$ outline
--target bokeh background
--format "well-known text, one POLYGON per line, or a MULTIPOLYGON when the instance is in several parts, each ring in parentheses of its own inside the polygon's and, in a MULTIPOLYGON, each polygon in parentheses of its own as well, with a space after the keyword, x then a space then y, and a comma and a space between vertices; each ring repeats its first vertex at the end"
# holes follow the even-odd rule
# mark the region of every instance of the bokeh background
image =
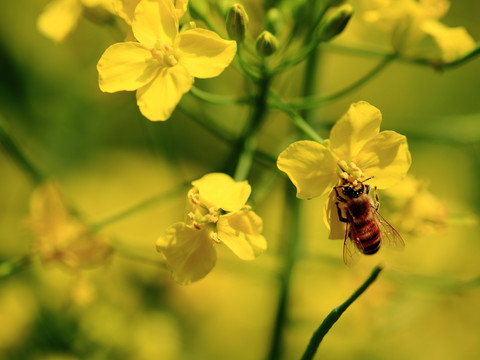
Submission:
MULTIPOLYGON (((0 1, 0 114, 20 146, 36 166, 56 180, 64 194, 92 224, 107 220, 147 200, 169 194, 105 225, 101 232, 113 240, 117 251, 103 266, 77 273, 35 259, 30 267, 0 281, 0 359, 264 359, 269 351, 279 293, 280 277, 288 247, 283 236, 285 213, 289 211, 293 186, 266 160, 255 162, 249 180, 254 188, 261 185, 264 190, 256 199, 255 210, 262 217, 269 250, 254 262, 243 262, 218 245, 218 264, 206 278, 187 287, 174 284, 155 249, 155 240, 170 224, 183 219, 186 187, 181 185, 212 171, 231 171, 231 142, 220 139, 193 119, 210 119, 231 134, 238 134, 249 112, 247 107, 207 105, 188 94, 168 122, 153 123, 140 116, 133 93, 102 94, 98 88, 96 63, 107 46, 120 40, 110 29, 81 18, 76 30, 59 45, 39 34, 35 23, 47 0, 0 1)), ((377 281, 350 307, 325 338, 316 356, 323 359, 480 359, 479 265, 480 257, 480 229, 477 223, 480 199, 478 183, 480 147, 480 58, 443 72, 397 60, 367 84, 347 96, 314 111, 313 126, 327 139, 328 130, 353 102, 364 99, 380 109, 384 119, 381 128, 395 130, 407 136, 413 160, 411 174, 425 182, 432 196, 419 201, 420 211, 435 202, 435 208, 447 209, 440 226, 428 224, 403 233, 407 248, 401 252, 385 250, 350 269, 342 263, 342 242, 328 240, 322 214, 325 198, 300 202, 302 235, 300 250, 293 270, 281 357, 286 360, 300 357, 312 333, 331 309, 345 300, 366 278, 375 264, 384 263, 385 270, 377 281)), ((26 224, 33 182, 2 148, 0 152, 0 262, 28 255, 33 238, 26 224)), ((344 52, 331 45, 322 47, 317 83, 318 92, 331 92, 343 88, 375 66, 381 59, 344 52)), ((260 148, 274 159, 288 143, 292 127, 287 116, 272 111, 262 131, 260 148)), ((476 2, 455 0, 443 22, 450 26, 464 25, 475 39, 480 39, 480 5, 476 2)), ((216 93, 242 94, 249 89, 241 75, 233 67, 216 79, 196 82, 198 86, 216 93)), ((284 94, 298 94, 301 65, 276 80, 275 85, 284 94)), ((262 12, 257 1, 244 2, 252 21, 250 37, 257 36, 262 12)), ((386 205, 385 215, 396 216, 386 205)))

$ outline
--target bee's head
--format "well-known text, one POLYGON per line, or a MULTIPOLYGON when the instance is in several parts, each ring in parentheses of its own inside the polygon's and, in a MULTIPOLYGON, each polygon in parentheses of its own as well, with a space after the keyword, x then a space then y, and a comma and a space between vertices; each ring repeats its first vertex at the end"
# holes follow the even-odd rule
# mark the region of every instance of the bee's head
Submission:
POLYGON ((357 198, 364 193, 365 185, 364 187, 363 183, 359 183, 359 186, 355 187, 354 187, 351 185, 344 185, 343 188, 343 194, 350 199, 357 198))

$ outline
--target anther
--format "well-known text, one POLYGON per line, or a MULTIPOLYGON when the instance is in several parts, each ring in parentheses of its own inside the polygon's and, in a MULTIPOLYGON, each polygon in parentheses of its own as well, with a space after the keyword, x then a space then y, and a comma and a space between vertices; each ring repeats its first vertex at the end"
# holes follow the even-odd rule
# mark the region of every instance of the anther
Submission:
POLYGON ((211 238, 215 243, 220 244, 221 242, 218 237, 218 234, 216 232, 212 232, 210 235, 211 238))
POLYGON ((344 171, 347 171, 345 170, 349 167, 348 166, 345 160, 339 160, 337 163, 340 168, 344 171))

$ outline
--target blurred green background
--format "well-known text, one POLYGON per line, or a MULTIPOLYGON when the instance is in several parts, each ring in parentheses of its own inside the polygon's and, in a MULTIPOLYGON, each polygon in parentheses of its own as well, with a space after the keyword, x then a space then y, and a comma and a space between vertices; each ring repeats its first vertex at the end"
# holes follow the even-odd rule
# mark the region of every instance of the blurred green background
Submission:
MULTIPOLYGON (((0 113, 18 143, 35 165, 57 180, 64 194, 94 224, 162 193, 175 193, 105 227, 101 232, 116 240, 119 250, 104 266, 77 274, 36 260, 30 268, 0 281, 0 359, 264 359, 268 353, 279 292, 279 278, 287 245, 281 241, 286 208, 285 191, 294 187, 271 165, 256 162, 249 179, 254 188, 265 176, 278 175, 269 191, 257 202, 255 210, 262 217, 269 250, 253 263, 242 262, 220 245, 218 264, 206 278, 190 286, 179 286, 171 280, 154 248, 155 239, 171 224, 183 219, 186 189, 180 185, 209 172, 230 170, 231 145, 207 131, 189 116, 213 119, 234 134, 239 132, 249 111, 244 107, 206 105, 190 95, 185 95, 179 108, 167 122, 152 123, 140 115, 132 92, 104 94, 98 90, 96 64, 104 50, 119 39, 110 31, 84 19, 64 42, 57 45, 37 32, 35 23, 47 0, 0 1, 0 113)), ((347 299, 379 262, 387 266, 377 282, 353 304, 325 338, 316 356, 323 359, 480 359, 479 265, 480 257, 480 230, 476 220, 479 211, 480 101, 480 59, 475 59, 459 67, 440 73, 426 67, 396 61, 358 91, 314 112, 314 126, 327 139, 329 127, 345 112, 352 101, 365 100, 380 109, 383 115, 382 129, 391 129, 407 136, 413 160, 411 174, 429 182, 429 189, 448 209, 447 226, 426 234, 404 234, 407 249, 399 253, 384 250, 350 270, 342 262, 342 241, 328 241, 322 215, 324 198, 300 202, 303 235, 299 258, 294 268, 282 354, 283 359, 299 359, 312 333, 331 309, 347 299)), ((0 261, 29 254, 32 237, 26 225, 33 183, 3 149, 0 153, 0 261)), ((318 91, 331 92, 345 87, 377 64, 379 59, 348 54, 326 45, 322 52, 317 82, 318 91)), ((292 127, 287 117, 273 111, 262 131, 261 149, 275 158, 284 147, 292 127)), ((480 39, 480 2, 454 1, 444 23, 465 26, 475 39, 480 39)), ((195 83, 216 93, 242 94, 245 87, 241 75, 232 67, 218 78, 195 83)), ((301 65, 280 78, 273 85, 283 93, 298 94, 301 65)), ((256 1, 244 3, 252 18, 252 32, 259 27, 255 19, 261 18, 256 1)))

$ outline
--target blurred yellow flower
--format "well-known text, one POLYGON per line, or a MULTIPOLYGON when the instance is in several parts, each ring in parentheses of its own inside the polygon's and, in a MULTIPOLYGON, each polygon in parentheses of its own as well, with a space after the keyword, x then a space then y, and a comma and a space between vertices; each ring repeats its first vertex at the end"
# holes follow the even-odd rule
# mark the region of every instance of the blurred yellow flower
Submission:
POLYGON ((57 42, 61 42, 74 28, 77 24, 84 11, 88 10, 92 15, 96 15, 100 17, 104 17, 109 14, 113 14, 114 12, 112 0, 52 0, 45 8, 38 18, 37 23, 37 27, 40 32, 49 38, 57 42))
POLYGON ((92 233, 86 224, 77 217, 72 214, 54 182, 46 182, 35 189, 30 202, 30 217, 29 222, 35 237, 32 246, 34 252, 45 262, 57 262, 72 269, 76 269, 101 265, 111 253, 112 249, 108 242, 102 236, 92 233))
POLYGON ((224 40, 212 31, 199 28, 178 32, 178 19, 174 5, 171 0, 141 0, 135 10, 135 15, 132 25, 132 31, 138 42, 123 42, 112 45, 104 53, 98 63, 99 83, 100 89, 105 92, 115 92, 123 90, 131 91, 136 90, 137 102, 141 112, 145 117, 153 121, 164 120, 168 119, 184 93, 188 92, 193 85, 194 77, 201 78, 209 78, 217 76, 230 64, 236 53, 236 42, 224 40))
POLYGON ((277 160, 277 167, 288 175, 290 179, 297 189, 297 198, 308 199, 325 194, 330 191, 325 214, 331 231, 330 238, 343 238, 345 233, 343 224, 339 221, 335 204, 336 198, 333 187, 346 181, 355 185, 360 181, 373 177, 368 183, 381 189, 391 186, 405 177, 411 163, 411 157, 405 137, 393 131, 379 131, 382 118, 379 109, 363 101, 352 104, 347 112, 333 127, 330 134, 330 138, 321 144, 313 141, 299 141, 292 144, 280 154, 277 160))
POLYGON ((397 229, 403 233, 407 233, 413 235, 419 235, 431 233, 443 229, 447 226, 448 218, 448 211, 445 204, 427 189, 428 184, 426 181, 417 179, 411 176, 407 176, 399 185, 394 188, 388 189, 385 191, 383 196, 389 204, 392 211, 390 218, 396 225, 397 229))
MULTIPOLYGON (((113 0, 113 6, 117 14, 121 17, 130 25, 132 24, 134 16, 134 12, 136 7, 141 0, 113 0)), ((174 4, 177 18, 180 19, 184 15, 187 10, 188 0, 171 0, 174 4)))
POLYGON ((216 252, 213 244, 223 243, 236 255, 243 260, 253 260, 267 248, 266 239, 261 235, 262 229, 262 220, 246 203, 251 191, 250 185, 245 181, 236 183, 229 175, 221 173, 212 173, 192 182, 193 187, 188 194, 188 213, 186 221, 173 224, 156 243, 157 250, 163 254, 175 280, 182 284, 188 284, 206 276, 214 266, 216 262, 216 252))
POLYGON ((363 20, 369 24, 388 32, 391 36, 392 45, 395 51, 402 57, 416 59, 426 59, 446 63, 451 62, 465 55, 475 47, 475 42, 464 27, 451 28, 444 25, 439 20, 448 10, 450 3, 446 0, 386 0, 381 2, 369 1, 370 9, 364 13, 363 20))

